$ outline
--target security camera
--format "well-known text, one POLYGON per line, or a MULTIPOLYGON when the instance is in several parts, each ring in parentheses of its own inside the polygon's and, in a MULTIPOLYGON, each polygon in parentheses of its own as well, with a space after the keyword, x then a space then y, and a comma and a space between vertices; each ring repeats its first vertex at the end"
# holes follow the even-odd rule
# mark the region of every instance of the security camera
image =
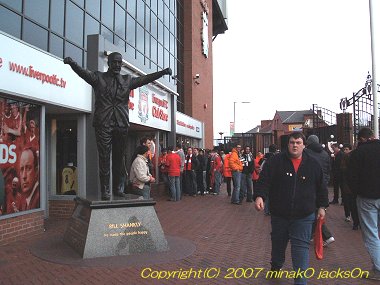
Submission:
POLYGON ((199 79, 200 75, 199 74, 195 74, 194 79, 199 79))

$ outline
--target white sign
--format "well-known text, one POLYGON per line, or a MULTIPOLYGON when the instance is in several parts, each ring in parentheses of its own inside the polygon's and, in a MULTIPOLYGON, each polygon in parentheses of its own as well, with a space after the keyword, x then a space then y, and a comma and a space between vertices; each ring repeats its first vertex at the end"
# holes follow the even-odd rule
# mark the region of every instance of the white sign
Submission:
POLYGON ((129 118, 131 123, 139 124, 167 131, 171 131, 171 118, 170 109, 171 103, 168 97, 168 94, 164 92, 157 89, 150 85, 147 85, 136 89, 132 91, 130 95, 129 110, 129 118))
POLYGON ((88 112, 91 112, 92 88, 87 83, 71 70, 70 66, 64 64, 63 61, 22 42, 14 39, 0 32, 0 92, 8 93, 23 98, 28 98, 44 102, 88 112))
POLYGON ((176 114, 176 133, 184 135, 195 138, 202 138, 203 131, 202 130, 202 122, 199 121, 182 113, 178 112, 176 114))

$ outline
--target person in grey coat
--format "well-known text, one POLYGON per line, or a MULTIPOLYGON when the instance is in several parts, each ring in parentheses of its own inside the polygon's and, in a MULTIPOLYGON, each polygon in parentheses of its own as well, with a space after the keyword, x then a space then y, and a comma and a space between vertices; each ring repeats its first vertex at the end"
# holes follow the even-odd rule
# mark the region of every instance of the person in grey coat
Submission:
MULTIPOLYGON (((317 160, 321 166, 326 187, 328 185, 330 178, 330 171, 331 169, 330 158, 327 152, 323 148, 323 146, 319 142, 318 136, 314 135, 310 135, 307 139, 306 144, 306 148, 305 150, 309 155, 317 160)), ((322 233, 324 244, 324 246, 328 246, 331 243, 335 241, 335 239, 327 227, 325 222, 322 227, 322 233)), ((314 226, 313 229, 314 232, 314 226)))

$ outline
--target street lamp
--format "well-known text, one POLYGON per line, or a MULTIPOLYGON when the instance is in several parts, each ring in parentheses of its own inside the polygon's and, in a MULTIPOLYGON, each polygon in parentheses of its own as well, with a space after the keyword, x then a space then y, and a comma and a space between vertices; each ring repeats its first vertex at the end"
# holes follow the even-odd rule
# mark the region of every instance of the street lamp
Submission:
POLYGON ((369 0, 370 23, 371 45, 371 50, 372 72, 372 79, 373 101, 373 110, 374 132, 374 136, 379 139, 379 124, 378 119, 379 121, 378 99, 378 95, 376 91, 377 89, 376 63, 375 54, 375 35, 374 18, 372 0, 369 0))
POLYGON ((234 113, 234 120, 233 118, 234 128, 234 135, 235 133, 236 127, 236 123, 235 108, 235 104, 237 103, 248 104, 252 102, 244 101, 242 102, 233 102, 234 104, 234 110, 232 111, 234 111, 233 115, 234 113))

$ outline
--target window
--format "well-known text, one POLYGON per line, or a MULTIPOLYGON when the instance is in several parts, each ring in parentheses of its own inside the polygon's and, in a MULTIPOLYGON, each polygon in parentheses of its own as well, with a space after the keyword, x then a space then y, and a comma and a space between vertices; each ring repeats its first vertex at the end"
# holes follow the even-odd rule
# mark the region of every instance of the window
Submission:
MULTIPOLYGON (((87 12, 88 12, 97 19, 100 19, 100 0, 87 0, 86 3, 86 8, 87 12)), ((62 0, 61 2, 63 2, 62 0)))
POLYGON ((135 46, 136 40, 135 36, 136 32, 135 31, 136 27, 136 23, 133 18, 129 15, 127 15, 127 44, 128 42, 131 46, 135 46))
POLYGON ((102 10, 101 15, 102 23, 109 27, 111 29, 113 29, 114 11, 114 1, 112 0, 102 0, 102 10))
POLYGON ((49 12, 49 0, 25 0, 24 3, 24 7, 25 15, 40 24, 46 27, 48 27, 49 12))
POLYGON ((118 5, 116 5, 115 10, 115 33, 121 37, 121 38, 125 38, 125 11, 118 5))
POLYGON ((144 21, 145 9, 145 5, 143 1, 138 1, 137 4, 137 22, 144 26, 144 21))
POLYGON ((143 27, 138 24, 137 26, 136 37, 136 47, 140 52, 144 52, 144 31, 143 27))
POLYGON ((50 26, 51 30, 59 34, 59 35, 63 35, 64 33, 64 1, 58 0, 51 0, 51 7, 50 16, 52 20, 50 22, 50 26))
POLYGON ((63 58, 63 39, 53 34, 51 34, 50 37, 50 43, 49 52, 61 58, 63 58))
POLYGON ((27 20, 24 21, 23 40, 46 51, 47 50, 48 34, 47 30, 46 30, 35 24, 27 20))
POLYGON ((85 46, 87 49, 87 36, 93 34, 99 34, 100 25, 99 22, 92 17, 86 14, 85 19, 85 46))
POLYGON ((0 3, 2 3, 18 11, 19 12, 23 11, 22 10, 22 0, 0 0, 0 3))
POLYGON ((22 37, 21 36, 21 17, 7 9, 0 6, 0 30, 1 30, 9 34, 18 38, 22 37))
POLYGON ((72 58, 80 65, 84 64, 83 63, 83 50, 72 44, 68 42, 66 42, 65 45, 65 55, 63 56, 67 57, 69 56, 72 58))
POLYGON ((70 2, 67 3, 66 14, 66 37, 70 40, 74 42, 76 44, 82 47, 83 45, 83 18, 84 16, 83 12, 79 7, 75 5, 70 2))

